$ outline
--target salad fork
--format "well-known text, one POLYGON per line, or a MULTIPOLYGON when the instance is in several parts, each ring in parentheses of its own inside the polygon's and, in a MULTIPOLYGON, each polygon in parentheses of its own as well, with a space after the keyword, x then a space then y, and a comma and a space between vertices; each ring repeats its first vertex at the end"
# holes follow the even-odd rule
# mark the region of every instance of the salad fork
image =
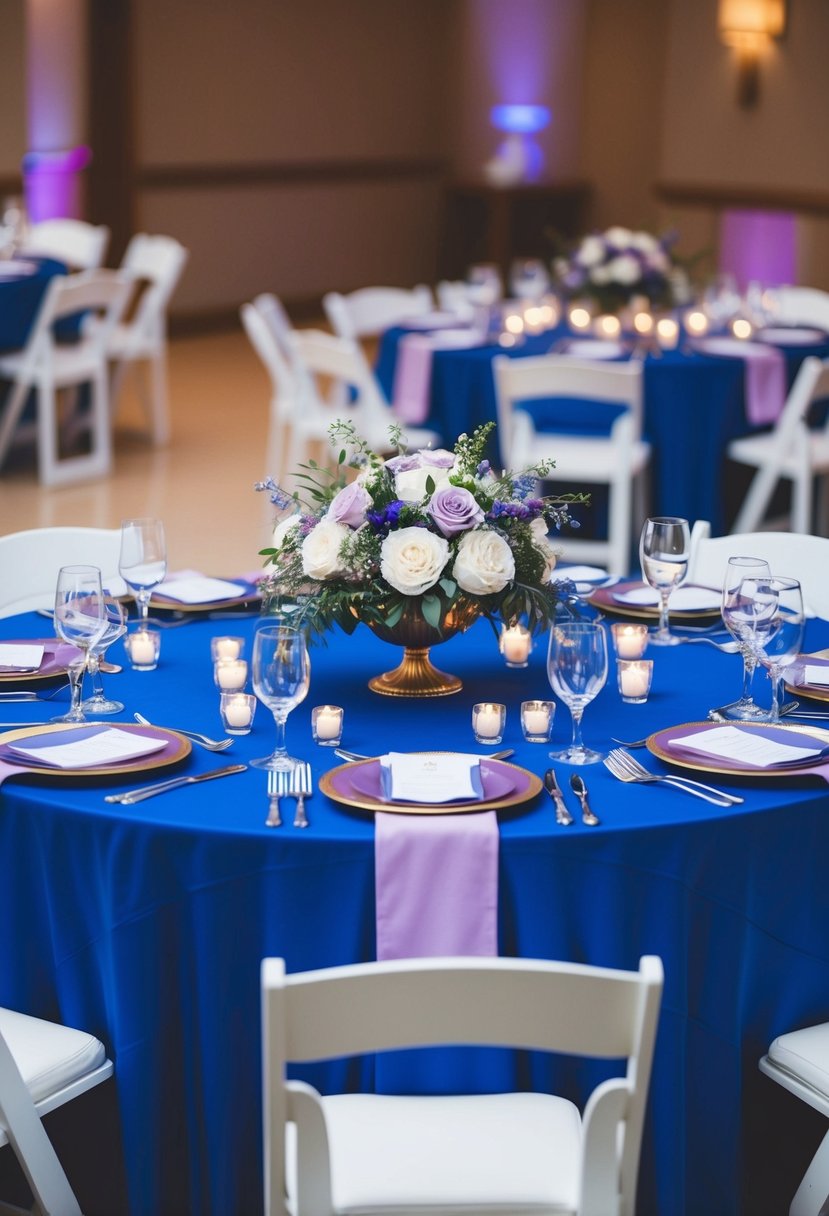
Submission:
MULTIPOLYGON (((221 752, 232 746, 233 738, 226 738, 218 741, 200 733, 182 728, 168 728, 194 741, 207 750, 215 752, 221 752)), ((150 726, 154 725, 140 713, 134 712, 134 719, 140 724, 150 726)))
POLYGON ((660 775, 652 773, 626 752, 620 749, 612 749, 604 760, 604 764, 614 776, 625 782, 644 783, 656 783, 663 782, 719 806, 728 807, 745 802, 742 797, 732 795, 703 783, 675 775, 660 775))
POLYGON ((305 797, 312 793, 312 781, 311 768, 309 762, 299 762, 290 775, 290 783, 289 794, 296 798, 296 811, 293 826, 297 828, 307 828, 309 825, 304 806, 305 797))
POLYGON ((265 826, 272 827, 278 827, 282 826, 280 806, 280 799, 286 792, 286 783, 287 773, 280 770, 268 770, 267 779, 267 790, 269 806, 268 815, 265 822, 265 826))

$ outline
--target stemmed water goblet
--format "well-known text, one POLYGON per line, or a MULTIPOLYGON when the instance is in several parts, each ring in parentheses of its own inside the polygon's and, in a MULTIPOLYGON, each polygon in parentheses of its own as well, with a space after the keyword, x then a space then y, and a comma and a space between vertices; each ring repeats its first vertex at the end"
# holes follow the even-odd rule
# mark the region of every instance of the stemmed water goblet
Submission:
POLYGON ((80 703, 82 681, 90 648, 98 642, 106 627, 100 568, 79 565, 62 567, 59 571, 56 587, 54 619, 54 626, 59 637, 82 652, 81 657, 71 662, 68 667, 71 692, 71 708, 67 714, 52 720, 56 722, 82 723, 87 721, 80 703))
POLYGON ((586 748, 582 740, 581 723, 584 710, 604 686, 607 678, 608 660, 605 631, 600 624, 569 620, 556 620, 550 630, 547 666, 548 679, 555 694, 569 707, 572 723, 572 740, 567 748, 549 753, 551 757, 575 765, 591 764, 602 759, 602 753, 586 748))
POLYGON ((751 693, 752 680, 759 660, 750 642, 751 611, 742 595, 742 583, 746 578, 759 579, 770 577, 771 571, 765 560, 749 556, 731 556, 729 560, 723 584, 721 611, 723 623, 736 641, 743 658, 743 682, 742 693, 739 699, 718 711, 728 719, 743 720, 766 720, 769 712, 756 704, 751 693))
POLYGON ((763 720, 776 725, 780 720, 780 706, 783 693, 783 673, 797 658, 801 651, 805 622, 801 585, 798 580, 783 576, 763 576, 758 578, 746 578, 741 582, 739 594, 743 601, 748 621, 747 638, 759 661, 768 671, 772 684, 772 699, 770 711, 763 720))
POLYGON ((297 762, 286 752, 285 739, 286 722, 290 711, 307 697, 310 680, 310 661, 303 633, 284 625, 271 625, 258 628, 254 638, 252 661, 252 680, 254 690, 259 700, 271 710, 276 724, 276 747, 271 755, 251 761, 254 766, 274 771, 292 771, 297 762))
POLYGON ((123 579, 134 593, 138 604, 140 623, 139 628, 146 628, 150 600, 153 589, 163 581, 167 568, 166 540, 162 521, 154 518, 138 518, 123 521, 121 527, 121 544, 119 560, 119 571, 123 579))
POLYGON ((125 708, 122 702, 107 697, 104 692, 101 670, 101 662, 106 651, 112 643, 124 635, 127 631, 126 618, 122 603, 111 597, 104 597, 104 610, 106 622, 103 634, 89 649, 87 661, 87 669, 91 677, 93 695, 82 702, 82 708, 87 714, 108 715, 119 713, 125 708))
POLYGON ((649 643, 659 645, 674 645, 680 640, 669 631, 669 601, 671 592, 683 582, 687 576, 690 551, 690 531, 688 521, 677 517, 654 517, 646 519, 640 538, 640 561, 644 581, 658 593, 660 598, 659 621, 657 630, 649 636, 649 643))

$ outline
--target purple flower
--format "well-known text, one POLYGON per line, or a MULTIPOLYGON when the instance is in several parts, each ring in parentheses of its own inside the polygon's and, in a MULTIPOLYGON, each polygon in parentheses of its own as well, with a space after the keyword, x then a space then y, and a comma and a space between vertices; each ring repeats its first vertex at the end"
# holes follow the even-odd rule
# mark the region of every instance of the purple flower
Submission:
POLYGON ((394 473, 419 468, 421 463, 419 457, 419 453, 407 455, 401 455, 391 458, 385 462, 385 466, 390 472, 394 473))
POLYGON ((483 460, 478 466, 476 470, 476 475, 478 478, 482 478, 488 475, 491 471, 491 465, 489 460, 483 460))
POLYGON ((377 532, 387 532, 396 526, 401 512, 408 504, 401 500, 395 500, 389 504, 381 511, 373 511, 367 512, 366 518, 373 529, 377 532))
POLYGON ((421 449, 419 453, 421 467, 453 468, 456 459, 454 454, 446 449, 421 449))
POLYGON ((356 482, 352 482, 341 489, 334 497, 329 506, 326 517, 330 520, 356 529, 365 522, 367 511, 372 502, 371 497, 366 489, 356 482))
POLYGON ((469 490, 446 483, 437 488, 432 496, 426 509, 443 535, 450 538, 483 522, 485 514, 469 490))

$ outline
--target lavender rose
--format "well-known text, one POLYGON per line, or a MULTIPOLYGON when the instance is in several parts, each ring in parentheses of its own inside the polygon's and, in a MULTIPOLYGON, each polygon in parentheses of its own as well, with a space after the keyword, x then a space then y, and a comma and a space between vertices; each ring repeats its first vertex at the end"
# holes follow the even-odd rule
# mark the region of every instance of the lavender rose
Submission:
POLYGON ((484 513, 472 494, 464 488, 444 483, 436 489, 429 502, 426 509, 443 535, 450 538, 483 522, 484 513))
POLYGON ((361 485, 354 482, 345 486, 335 495, 330 504, 325 518, 333 522, 339 523, 355 529, 365 522, 367 509, 372 505, 372 500, 367 490, 361 485))

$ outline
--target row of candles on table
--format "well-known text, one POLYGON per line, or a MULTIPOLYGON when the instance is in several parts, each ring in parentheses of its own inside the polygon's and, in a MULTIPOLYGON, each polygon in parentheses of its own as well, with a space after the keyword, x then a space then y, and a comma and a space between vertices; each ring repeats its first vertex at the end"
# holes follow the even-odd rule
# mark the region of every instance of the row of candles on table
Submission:
MULTIPOLYGON (((617 623, 610 627, 617 658, 617 674, 619 691, 624 701, 632 703, 641 703, 647 700, 651 687, 653 663, 643 658, 648 641, 648 627, 644 624, 627 624, 617 623)), ((511 668, 527 668, 533 644, 532 636, 528 628, 519 622, 502 628, 499 646, 507 666, 511 668)))

